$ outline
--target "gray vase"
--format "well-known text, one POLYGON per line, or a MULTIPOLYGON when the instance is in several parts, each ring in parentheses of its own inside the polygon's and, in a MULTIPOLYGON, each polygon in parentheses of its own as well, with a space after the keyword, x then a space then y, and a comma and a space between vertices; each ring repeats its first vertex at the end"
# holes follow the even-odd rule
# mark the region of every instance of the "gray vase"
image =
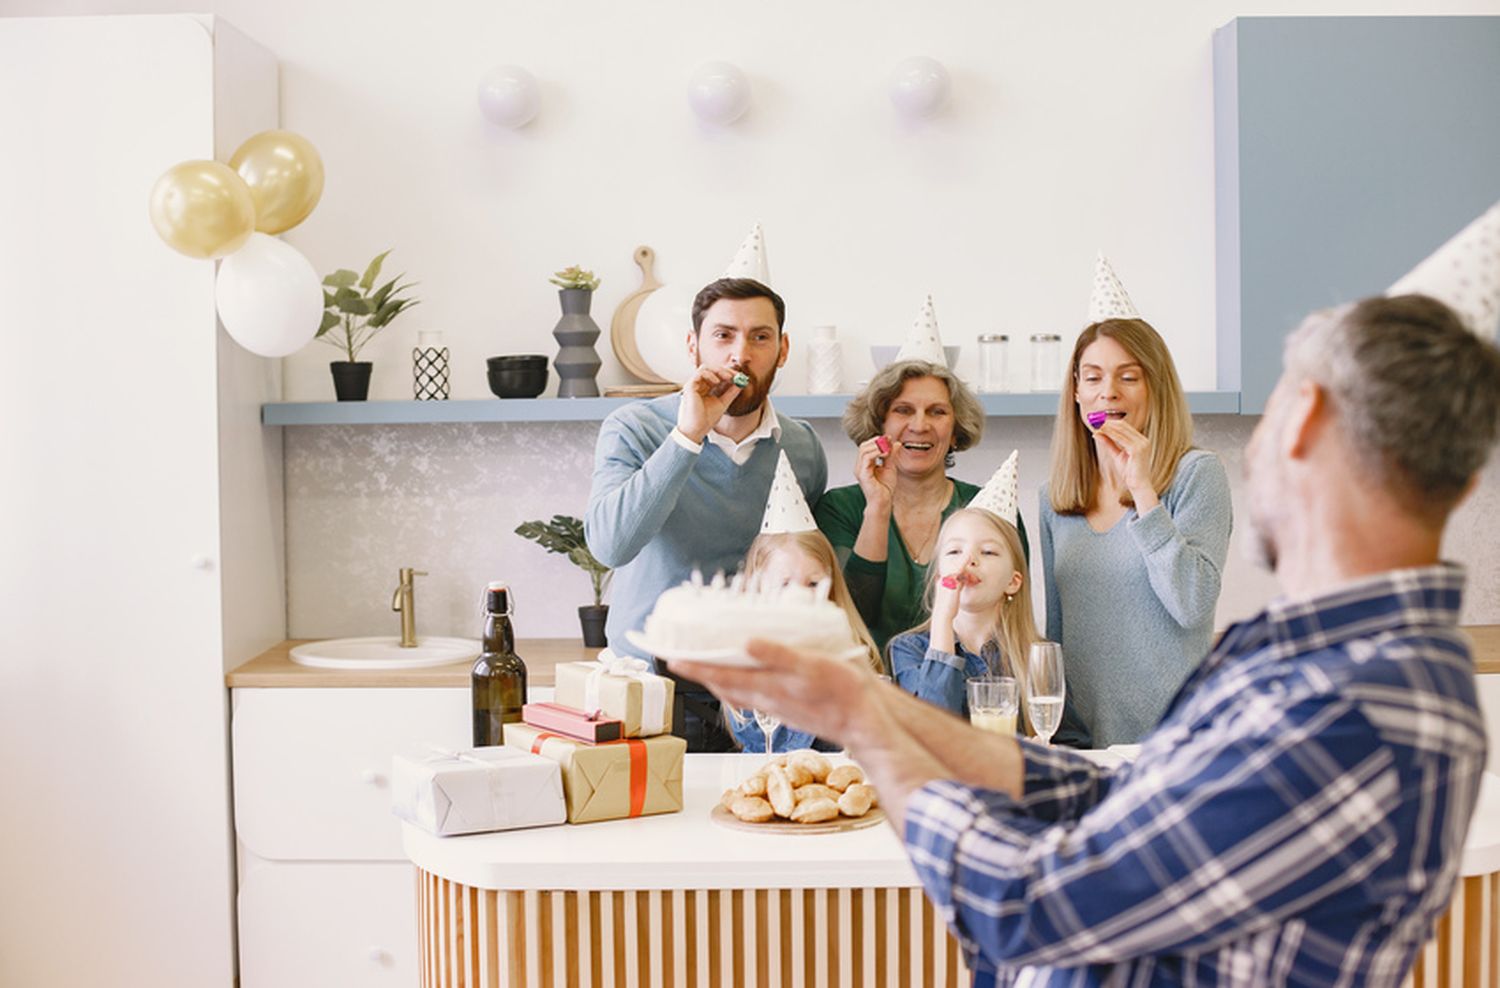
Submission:
POLYGON ((563 313, 552 333, 561 348, 553 363, 560 379, 557 397, 598 397, 600 392, 595 378, 603 362, 593 348, 602 331, 589 314, 593 291, 582 289, 563 289, 558 292, 563 313))

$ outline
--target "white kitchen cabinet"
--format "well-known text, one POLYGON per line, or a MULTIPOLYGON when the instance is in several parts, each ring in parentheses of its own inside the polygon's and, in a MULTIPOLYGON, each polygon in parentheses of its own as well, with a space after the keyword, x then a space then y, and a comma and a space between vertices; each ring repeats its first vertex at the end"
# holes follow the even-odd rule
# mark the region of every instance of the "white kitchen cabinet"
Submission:
POLYGON ((0 18, 0 351, 7 374, 0 392, 0 597, 7 605, 0 629, 0 755, 7 795, 0 821, 0 984, 7 986, 148 985, 154 988, 231 988, 235 979, 234 871, 225 672, 286 637, 281 435, 259 423, 260 404, 280 397, 278 365, 238 348, 216 323, 213 262, 179 256, 160 241, 148 219, 149 192, 162 172, 184 159, 227 158, 247 136, 278 124, 277 63, 272 54, 215 17, 167 16, 0 18))
MULTIPOLYGON (((392 755, 433 744, 449 749, 468 748, 471 738, 470 693, 461 688, 239 688, 232 691, 232 736, 235 826, 239 852, 239 947, 241 988, 326 988, 331 985, 414 986, 418 981, 414 870, 403 853, 398 819, 391 812, 389 778, 392 755)), ((551 700, 551 688, 531 689, 531 701, 551 700)))

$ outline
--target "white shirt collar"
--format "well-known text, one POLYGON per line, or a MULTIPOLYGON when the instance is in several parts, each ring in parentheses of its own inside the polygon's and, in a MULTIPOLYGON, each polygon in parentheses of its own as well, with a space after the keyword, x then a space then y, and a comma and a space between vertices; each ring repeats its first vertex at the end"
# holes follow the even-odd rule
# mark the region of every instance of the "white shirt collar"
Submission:
POLYGON ((781 427, 769 395, 761 406, 761 419, 755 430, 738 443, 713 429, 707 435, 707 440, 723 450, 736 465, 741 465, 748 460, 757 442, 763 439, 769 438, 779 441, 781 434, 781 427))

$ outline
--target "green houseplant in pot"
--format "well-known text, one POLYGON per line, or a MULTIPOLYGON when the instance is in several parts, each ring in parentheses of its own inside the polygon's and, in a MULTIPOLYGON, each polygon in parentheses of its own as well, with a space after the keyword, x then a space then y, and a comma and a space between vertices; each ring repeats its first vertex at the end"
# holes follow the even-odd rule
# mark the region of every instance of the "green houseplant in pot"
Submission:
POLYGON ((376 287, 384 260, 391 251, 387 250, 376 256, 361 275, 349 269, 340 269, 323 278, 325 311, 316 338, 339 349, 347 359, 332 361, 330 365, 338 401, 367 399, 372 363, 358 360, 359 352, 376 334, 409 307, 418 304, 417 300, 402 295, 413 287, 412 283, 401 284, 398 276, 376 287))
POLYGON ((516 534, 539 544, 549 552, 563 555, 589 575, 593 587, 594 605, 582 605, 578 609, 585 645, 589 647, 604 647, 607 643, 604 630, 609 607, 601 602, 612 574, 611 569, 595 559, 585 542, 583 522, 579 518, 556 514, 549 522, 529 521, 517 527, 516 534))

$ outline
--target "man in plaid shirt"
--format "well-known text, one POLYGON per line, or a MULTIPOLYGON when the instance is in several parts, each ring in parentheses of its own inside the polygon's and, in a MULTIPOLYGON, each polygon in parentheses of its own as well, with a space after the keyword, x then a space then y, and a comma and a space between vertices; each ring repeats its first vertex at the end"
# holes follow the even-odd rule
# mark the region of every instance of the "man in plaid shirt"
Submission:
POLYGON ((1457 627, 1464 575, 1438 558, 1447 515, 1471 488, 1500 431, 1500 351, 1469 332, 1449 308, 1423 295, 1373 299, 1312 316, 1287 340, 1285 372, 1246 451, 1254 549, 1274 568, 1285 591, 1261 615, 1230 628, 1178 696, 1131 766, 1105 768, 1069 751, 983 733, 846 663, 757 643, 755 671, 695 665, 683 671, 737 706, 776 711, 786 722, 844 743, 870 775, 929 895, 967 950, 977 984, 1066 985, 1399 985, 1450 899, 1486 755, 1468 645, 1457 627))

